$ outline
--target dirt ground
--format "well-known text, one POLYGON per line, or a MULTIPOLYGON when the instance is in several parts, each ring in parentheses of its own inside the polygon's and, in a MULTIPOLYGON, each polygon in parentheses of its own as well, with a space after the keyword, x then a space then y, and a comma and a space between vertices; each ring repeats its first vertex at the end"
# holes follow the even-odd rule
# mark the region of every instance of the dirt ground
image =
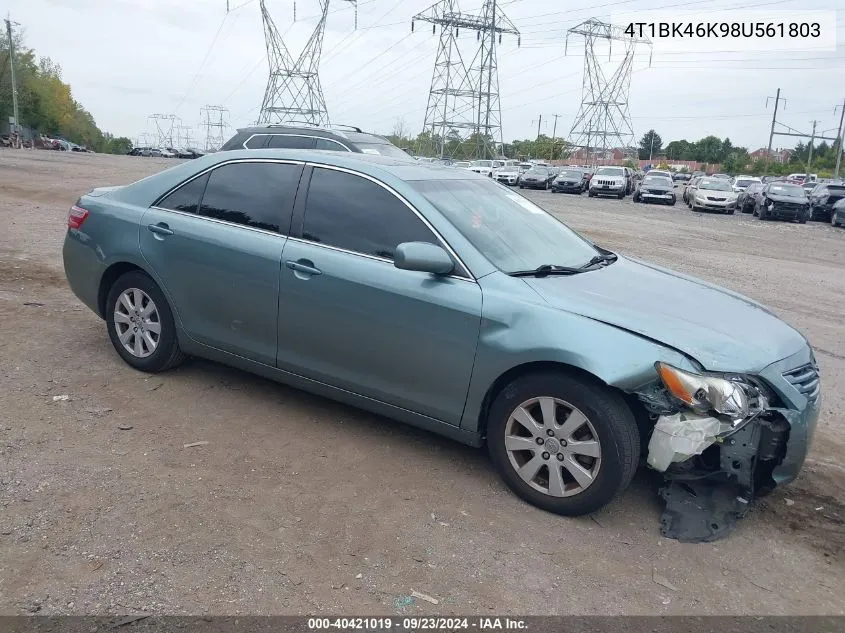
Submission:
POLYGON ((641 470, 625 497, 591 518, 566 519, 529 507, 505 489, 481 451, 209 362, 194 360, 169 373, 150 377, 128 368, 112 349, 103 323, 78 302, 66 286, 60 257, 67 210, 80 194, 97 185, 124 184, 173 164, 165 159, 0 150, 0 551, 0 613, 308 614, 312 613, 729 614, 845 614, 845 415, 845 231, 821 224, 764 223, 747 216, 695 215, 680 204, 673 208, 538 192, 528 195, 603 246, 703 277, 761 300, 807 335, 816 348, 823 378, 823 411, 811 456, 799 480, 764 500, 728 539, 710 544, 682 544, 659 536, 659 478, 641 470), (439 606, 410 597, 413 590, 438 598, 439 606))

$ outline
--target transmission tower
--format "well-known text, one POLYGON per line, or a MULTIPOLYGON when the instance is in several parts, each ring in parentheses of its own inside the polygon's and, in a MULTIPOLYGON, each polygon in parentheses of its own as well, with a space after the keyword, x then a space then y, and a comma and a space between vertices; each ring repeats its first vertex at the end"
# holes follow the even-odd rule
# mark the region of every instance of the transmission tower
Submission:
POLYGON ((583 36, 585 43, 585 60, 582 90, 582 101, 570 132, 570 140, 573 145, 586 149, 588 156, 599 150, 603 158, 608 148, 620 148, 627 156, 634 152, 635 138, 628 103, 634 54, 637 44, 646 44, 650 50, 652 45, 650 39, 631 37, 625 34, 623 28, 594 19, 589 19, 567 31, 565 54, 568 50, 569 36, 583 36), (609 48, 608 63, 613 41, 622 42, 624 55, 608 79, 597 54, 597 46, 607 40, 609 48))
POLYGON ((172 114, 153 114, 148 117, 148 121, 152 121, 154 129, 152 133, 155 139, 155 147, 161 148, 174 147, 174 133, 177 130, 179 118, 172 114))
POLYGON ((486 0, 478 15, 461 13, 457 0, 442 0, 412 18, 412 32, 416 20, 432 23, 432 33, 436 33, 436 25, 442 26, 425 118, 424 128, 440 157, 444 157, 450 141, 465 141, 468 135, 473 144, 473 154, 479 158, 495 157, 502 141, 496 46, 504 32, 520 36, 517 29, 497 6, 497 0, 486 0), (471 55, 464 55, 458 41, 460 29, 476 32, 479 43, 471 55))
POLYGON ((192 134, 192 127, 188 125, 179 125, 177 128, 177 146, 181 148, 189 148, 193 147, 194 141, 192 134))
POLYGON ((215 151, 219 150, 226 140, 225 135, 225 131, 228 126, 228 109, 222 106, 212 105, 206 105, 200 109, 201 122, 201 126, 205 128, 205 151, 215 151))
MULTIPOLYGON (((316 125, 325 125, 330 123, 318 73, 323 39, 330 0, 319 0, 322 15, 298 59, 294 60, 284 43, 265 5, 265 0, 260 0, 260 9, 262 14, 269 67, 269 76, 258 119, 259 124, 294 122, 316 125)), ((355 5, 357 12, 357 0, 342 0, 355 5)))

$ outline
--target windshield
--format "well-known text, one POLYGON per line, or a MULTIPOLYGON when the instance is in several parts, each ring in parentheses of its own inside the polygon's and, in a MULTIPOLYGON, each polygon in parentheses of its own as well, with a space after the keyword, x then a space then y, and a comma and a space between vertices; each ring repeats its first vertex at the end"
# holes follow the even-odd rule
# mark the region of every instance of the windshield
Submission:
POLYGON ((526 172, 527 174, 545 176, 548 174, 548 170, 545 168, 537 167, 533 167, 526 172))
POLYGON ((559 177, 564 178, 575 179, 579 179, 583 178, 583 174, 579 171, 569 170, 563 170, 559 175, 559 177))
POLYGON ((740 179, 735 181, 735 185, 739 187, 747 187, 749 186, 756 181, 748 179, 740 179))
POLYGON ((652 185, 654 186, 659 185, 675 187, 674 186, 671 179, 667 177, 661 176, 652 176, 648 175, 643 180, 643 185, 652 185))
POLYGON ((607 167, 603 167, 598 169, 595 173, 595 175, 616 176, 624 176, 624 170, 620 168, 607 167))
POLYGON ((507 273, 524 270, 532 270, 542 265, 582 266, 599 253, 591 244, 554 217, 527 199, 488 179, 482 180, 436 180, 410 181, 411 185, 420 193, 461 232, 468 241, 496 267, 507 273))
POLYGON ((791 197, 804 198, 805 194, 804 190, 799 186, 786 184, 778 184, 770 186, 769 192, 776 195, 791 197))
POLYGON ((472 162, 472 165, 478 167, 492 167, 493 164, 492 161, 486 160, 477 160, 472 162))
POLYGON ((721 179, 717 179, 713 180, 703 180, 699 182, 698 187, 699 189, 721 191, 732 191, 731 185, 727 180, 721 179))

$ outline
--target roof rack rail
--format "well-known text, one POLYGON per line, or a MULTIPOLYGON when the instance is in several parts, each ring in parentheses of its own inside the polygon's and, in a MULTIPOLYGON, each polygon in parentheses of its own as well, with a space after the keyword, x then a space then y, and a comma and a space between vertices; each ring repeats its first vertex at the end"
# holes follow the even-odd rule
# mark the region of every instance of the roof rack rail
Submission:
POLYGON ((330 129, 335 128, 344 128, 357 133, 363 133, 362 129, 356 126, 349 125, 343 124, 330 124, 323 126, 330 129))

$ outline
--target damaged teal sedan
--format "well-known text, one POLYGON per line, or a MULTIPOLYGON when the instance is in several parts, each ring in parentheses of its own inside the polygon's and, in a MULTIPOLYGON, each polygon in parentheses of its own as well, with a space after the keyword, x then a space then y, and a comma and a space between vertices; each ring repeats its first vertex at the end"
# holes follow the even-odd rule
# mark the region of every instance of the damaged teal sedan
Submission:
POLYGON ((702 281, 612 252, 582 237, 529 200, 484 176, 397 158, 320 151, 256 150, 214 153, 126 186, 93 189, 71 207, 63 252, 66 275, 74 294, 103 320, 116 352, 131 366, 144 372, 161 372, 194 355, 249 371, 486 449, 506 485, 526 502, 570 517, 596 511, 622 493, 641 463, 665 474, 663 534, 684 540, 712 540, 726 534, 755 498, 796 477, 807 453, 820 407, 819 371, 810 346, 803 336, 754 301, 702 281))

